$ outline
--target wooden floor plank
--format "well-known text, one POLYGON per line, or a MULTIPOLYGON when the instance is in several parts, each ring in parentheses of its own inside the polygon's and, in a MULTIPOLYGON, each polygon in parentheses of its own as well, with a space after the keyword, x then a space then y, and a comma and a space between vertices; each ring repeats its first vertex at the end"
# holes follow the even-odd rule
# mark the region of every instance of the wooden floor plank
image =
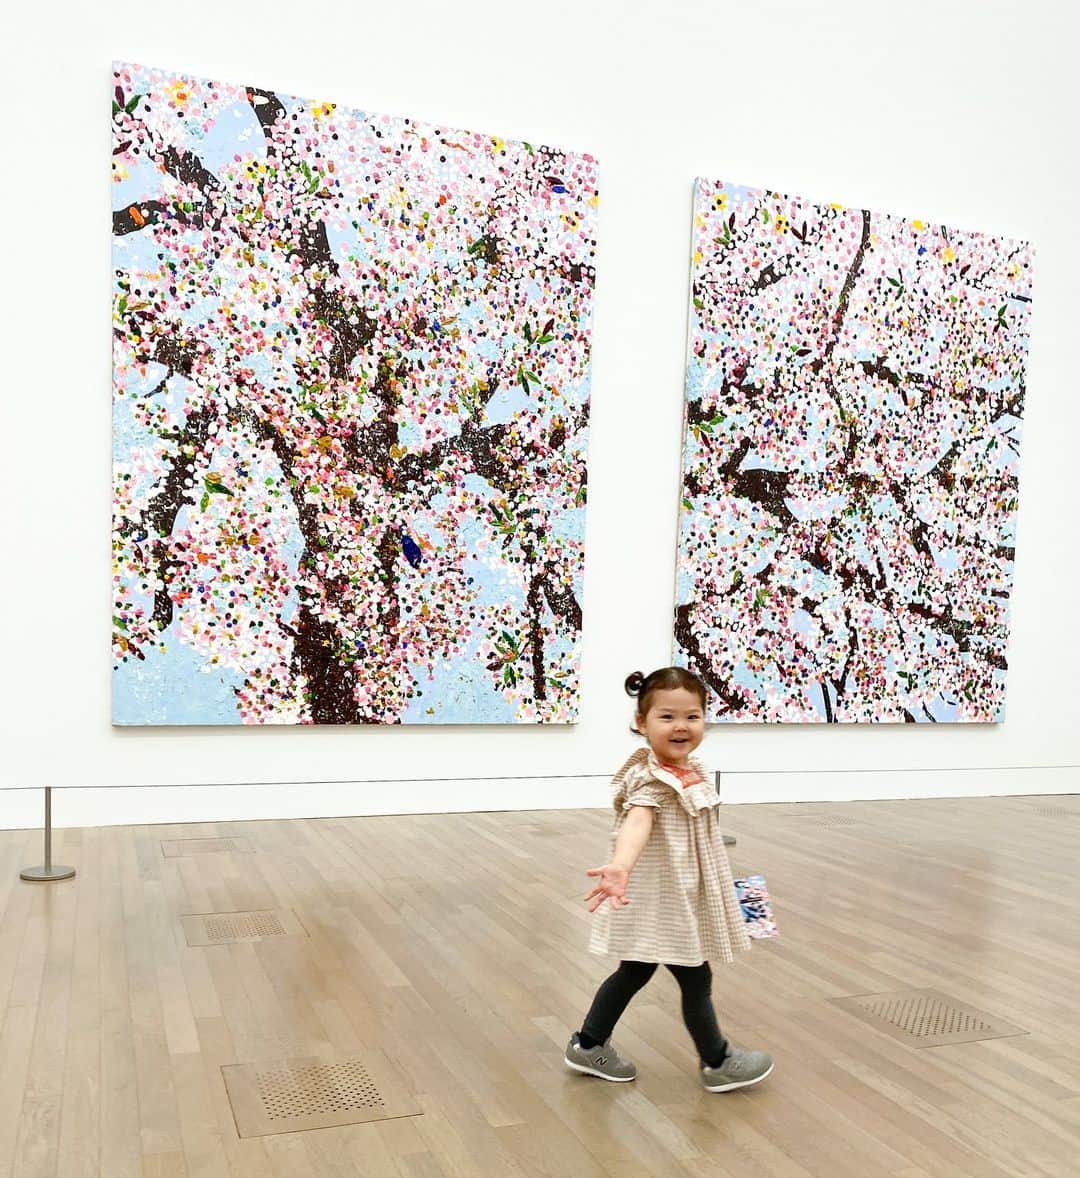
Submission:
POLYGON ((1080 831, 1080 798, 1053 798, 1056 819, 1039 814, 1040 799, 994 798, 724 807, 721 821, 737 834, 734 870, 767 874, 782 933, 729 967, 715 966, 714 994, 723 1027, 735 1043, 773 1051, 777 1072, 758 1088, 731 1094, 704 1093, 673 979, 663 970, 633 1002, 617 1031, 618 1044, 640 1067, 634 1085, 611 1085, 567 1072, 561 1061, 565 1040, 613 963, 589 956, 584 871, 606 852, 611 815, 604 811, 456 814, 185 824, 57 832, 57 846, 79 875, 57 885, 26 884, 16 874, 38 852, 39 832, 0 832, 0 1061, 0 1178, 344 1178, 360 1172, 373 1178, 706 1178, 1072 1178, 1080 1152, 1080 951, 1073 927, 1080 894, 1073 849, 1080 831), (374 1049, 385 1052, 424 1112, 418 1117, 249 1139, 239 1138, 220 1069, 228 1064, 314 1055, 329 1059, 374 1049), (854 1018, 829 999, 928 987, 1023 1029, 1017 1037, 919 1049, 854 1018), (307 935, 189 948, 179 920, 184 914, 271 909, 294 911, 307 935), (254 852, 164 857, 162 840, 241 837, 254 852))

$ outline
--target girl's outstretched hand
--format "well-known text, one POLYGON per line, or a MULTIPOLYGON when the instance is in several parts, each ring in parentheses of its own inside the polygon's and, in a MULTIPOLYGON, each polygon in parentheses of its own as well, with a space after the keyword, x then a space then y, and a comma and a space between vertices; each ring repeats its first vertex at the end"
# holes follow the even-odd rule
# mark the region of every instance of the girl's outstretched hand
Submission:
POLYGON ((629 876, 629 871, 624 867, 614 864, 608 864, 602 867, 590 869, 585 873, 590 877, 599 877, 599 881, 583 899, 589 906, 589 912, 595 912, 606 899, 609 903, 611 908, 617 910, 631 902, 626 894, 629 876))

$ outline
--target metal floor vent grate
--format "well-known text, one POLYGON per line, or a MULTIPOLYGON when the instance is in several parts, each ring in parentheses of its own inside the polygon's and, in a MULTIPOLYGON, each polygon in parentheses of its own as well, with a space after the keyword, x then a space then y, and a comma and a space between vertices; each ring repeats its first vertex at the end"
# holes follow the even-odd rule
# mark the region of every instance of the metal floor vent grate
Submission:
POLYGON ((308 935, 306 930, 294 913, 287 909, 183 915, 181 919, 187 943, 191 947, 253 942, 273 938, 308 935))
POLYGON ((1075 819, 1080 817, 1080 809, 1074 809, 1063 806, 1038 806, 1033 808, 1034 812, 1040 816, 1053 819, 1075 819))
POLYGON ((909 991, 863 995, 831 999, 833 1003, 876 1028, 912 1046, 925 1048, 1027 1034, 1024 1030, 964 1004, 936 991, 927 989, 914 989, 909 991))
POLYGON ((312 1057, 222 1067, 222 1071, 240 1137, 252 1137, 418 1115, 423 1111, 408 1094, 401 1079, 381 1052, 373 1051, 354 1058, 330 1061, 312 1057))
POLYGON ((858 819, 842 815, 830 815, 826 813, 814 813, 800 814, 796 813, 785 816, 801 820, 809 825, 820 827, 847 827, 865 825, 858 819))
POLYGON ((248 839, 243 836, 232 836, 232 837, 162 840, 161 845, 163 856, 167 858, 180 857, 212 853, 252 853, 252 848, 248 839))
POLYGON ((266 1115, 270 1120, 384 1108, 383 1099, 374 1081, 358 1060, 332 1065, 316 1064, 295 1068, 285 1065, 256 1073, 256 1084, 266 1115))

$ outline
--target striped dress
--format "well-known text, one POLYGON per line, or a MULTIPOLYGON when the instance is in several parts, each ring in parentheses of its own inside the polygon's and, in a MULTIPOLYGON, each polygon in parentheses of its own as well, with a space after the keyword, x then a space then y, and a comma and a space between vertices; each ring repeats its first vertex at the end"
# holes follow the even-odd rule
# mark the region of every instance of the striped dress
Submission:
POLYGON ((663 767, 651 751, 643 748, 631 756, 613 778, 616 820, 611 847, 632 805, 655 808, 652 832, 629 878, 629 905, 616 911, 606 902, 594 913, 589 951, 601 955, 613 955, 623 960, 692 965, 714 960, 733 961, 735 952, 750 947, 717 817, 718 797, 699 761, 690 762, 704 779, 685 789, 676 775, 663 767))

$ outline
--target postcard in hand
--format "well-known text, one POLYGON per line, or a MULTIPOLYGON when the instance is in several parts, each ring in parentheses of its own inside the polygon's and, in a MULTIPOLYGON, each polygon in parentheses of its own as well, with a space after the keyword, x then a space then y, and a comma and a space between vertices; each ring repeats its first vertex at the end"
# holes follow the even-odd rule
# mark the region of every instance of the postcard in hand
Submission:
POLYGON ((753 939, 760 939, 777 936, 778 932, 765 879, 761 874, 733 880, 737 896, 746 922, 748 935, 753 939))

